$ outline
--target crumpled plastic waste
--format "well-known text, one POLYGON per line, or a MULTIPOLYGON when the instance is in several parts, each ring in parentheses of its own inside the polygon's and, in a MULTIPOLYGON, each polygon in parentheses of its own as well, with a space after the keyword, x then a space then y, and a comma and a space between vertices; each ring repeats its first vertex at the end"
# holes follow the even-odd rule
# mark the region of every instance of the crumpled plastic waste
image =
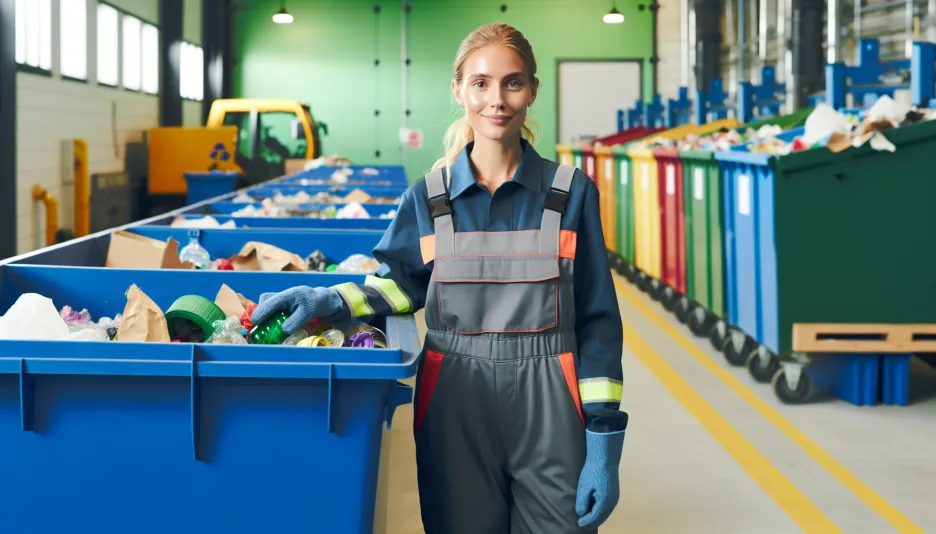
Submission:
POLYGON ((333 172, 330 178, 333 183, 340 184, 346 184, 349 178, 353 173, 352 169, 345 167, 337 170, 333 172))
POLYGON ((376 272, 379 268, 379 264, 375 259, 362 254, 353 254, 336 266, 335 272, 355 274, 370 274, 376 272))
POLYGON ((867 112, 865 117, 865 121, 871 123, 879 121, 888 121, 895 124, 899 124, 907 115, 911 110, 910 106, 904 105, 897 102, 887 95, 882 95, 867 112))
POLYGON ((67 338, 70 333, 68 326, 61 316, 51 299, 36 293, 23 293, 0 319, 0 339, 7 340, 61 340, 67 338))
POLYGON ((804 126, 803 142, 807 145, 812 145, 837 133, 842 134, 847 134, 850 130, 850 125, 847 118, 841 113, 824 103, 819 103, 806 119, 804 126))
POLYGON ((370 333, 364 332, 358 332, 353 334, 348 341, 347 346, 358 348, 374 348, 374 342, 373 337, 370 333))
POLYGON ((196 219, 188 219, 182 216, 177 216, 170 225, 171 227, 186 228, 194 228, 198 229, 213 228, 236 228, 236 224, 233 220, 229 220, 222 224, 215 218, 211 216, 207 216, 196 219))
POLYGON ((246 345, 248 343, 243 334, 244 328, 241 323, 241 319, 232 315, 222 320, 217 320, 212 323, 213 334, 207 339, 207 343, 218 344, 246 345))
POLYGON ((112 339, 108 334, 107 331, 96 327, 88 327, 77 331, 71 332, 67 337, 68 340, 75 341, 108 341, 112 339))
POLYGON ((367 167, 360 170, 359 172, 362 174, 370 176, 379 176, 380 172, 380 171, 374 168, 367 167))
POLYGON ((289 336, 281 345, 296 346, 303 340, 309 337, 307 330, 300 329, 289 336))
POLYGON ((361 204, 355 202, 347 204, 337 211, 335 218, 340 219, 367 219, 371 217, 361 204))
POLYGON ((328 265, 328 260, 324 253, 319 250, 316 250, 309 255, 306 260, 308 271, 325 272, 328 265))
POLYGON ((70 306, 65 305, 60 312, 60 316, 69 328, 71 332, 79 331, 89 324, 93 322, 90 314, 87 309, 83 309, 79 312, 75 311, 70 306))

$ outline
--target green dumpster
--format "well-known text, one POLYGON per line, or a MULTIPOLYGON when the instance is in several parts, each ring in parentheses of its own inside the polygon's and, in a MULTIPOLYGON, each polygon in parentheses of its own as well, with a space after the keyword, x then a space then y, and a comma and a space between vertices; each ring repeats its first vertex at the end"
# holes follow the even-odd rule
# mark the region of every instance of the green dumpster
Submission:
POLYGON ((619 145, 612 148, 612 152, 617 170, 618 179, 616 184, 617 218, 617 250, 619 255, 623 260, 624 270, 623 275, 632 281, 634 258, 635 260, 634 236, 633 190, 632 186, 631 163, 627 151, 627 145, 619 145))
POLYGON ((785 130, 797 127, 803 126, 807 118, 812 112, 814 108, 807 107, 790 114, 762 119, 757 121, 746 124, 742 128, 758 129, 766 125, 773 125, 778 126, 785 130))
POLYGON ((685 216, 686 232, 687 297, 696 305, 693 312, 687 318, 689 328, 697 335, 707 335, 717 319, 724 317, 724 288, 722 206, 722 182, 721 173, 713 152, 699 151, 684 151, 679 153, 683 166, 683 187, 686 212, 685 216))

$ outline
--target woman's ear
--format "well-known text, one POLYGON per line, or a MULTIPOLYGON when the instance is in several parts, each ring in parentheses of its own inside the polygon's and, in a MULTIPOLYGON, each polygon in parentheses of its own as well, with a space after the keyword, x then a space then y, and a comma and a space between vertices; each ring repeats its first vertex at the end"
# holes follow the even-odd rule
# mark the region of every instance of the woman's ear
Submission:
POLYGON ((452 80, 451 85, 452 91, 455 98, 456 102, 460 107, 464 107, 464 103, 462 101, 460 94, 459 85, 456 80, 452 80))

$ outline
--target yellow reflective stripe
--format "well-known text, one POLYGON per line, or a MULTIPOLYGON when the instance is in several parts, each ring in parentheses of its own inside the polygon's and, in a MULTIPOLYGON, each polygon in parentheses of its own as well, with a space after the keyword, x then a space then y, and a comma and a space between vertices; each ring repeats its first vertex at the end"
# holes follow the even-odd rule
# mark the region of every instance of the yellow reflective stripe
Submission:
POLYGON ((391 279, 386 279, 374 276, 366 276, 365 285, 371 286, 376 288, 396 313, 405 313, 411 310, 412 306, 410 300, 395 281, 391 279))
POLYGON ((582 403, 601 402, 621 402, 623 389, 622 383, 620 381, 604 378, 595 378, 593 379, 584 379, 579 381, 580 398, 582 403))
POLYGON ((355 283, 351 282, 347 282, 333 287, 343 298, 349 307, 353 317, 366 316, 373 315, 373 312, 366 300, 364 293, 359 289, 355 283))

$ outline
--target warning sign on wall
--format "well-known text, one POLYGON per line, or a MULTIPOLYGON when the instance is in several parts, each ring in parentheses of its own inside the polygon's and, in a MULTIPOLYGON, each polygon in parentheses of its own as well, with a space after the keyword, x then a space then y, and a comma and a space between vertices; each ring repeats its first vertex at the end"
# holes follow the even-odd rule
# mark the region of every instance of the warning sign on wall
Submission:
POLYGON ((400 143, 411 148, 421 148, 423 143, 423 136, 421 131, 407 128, 401 128, 400 133, 400 143))

